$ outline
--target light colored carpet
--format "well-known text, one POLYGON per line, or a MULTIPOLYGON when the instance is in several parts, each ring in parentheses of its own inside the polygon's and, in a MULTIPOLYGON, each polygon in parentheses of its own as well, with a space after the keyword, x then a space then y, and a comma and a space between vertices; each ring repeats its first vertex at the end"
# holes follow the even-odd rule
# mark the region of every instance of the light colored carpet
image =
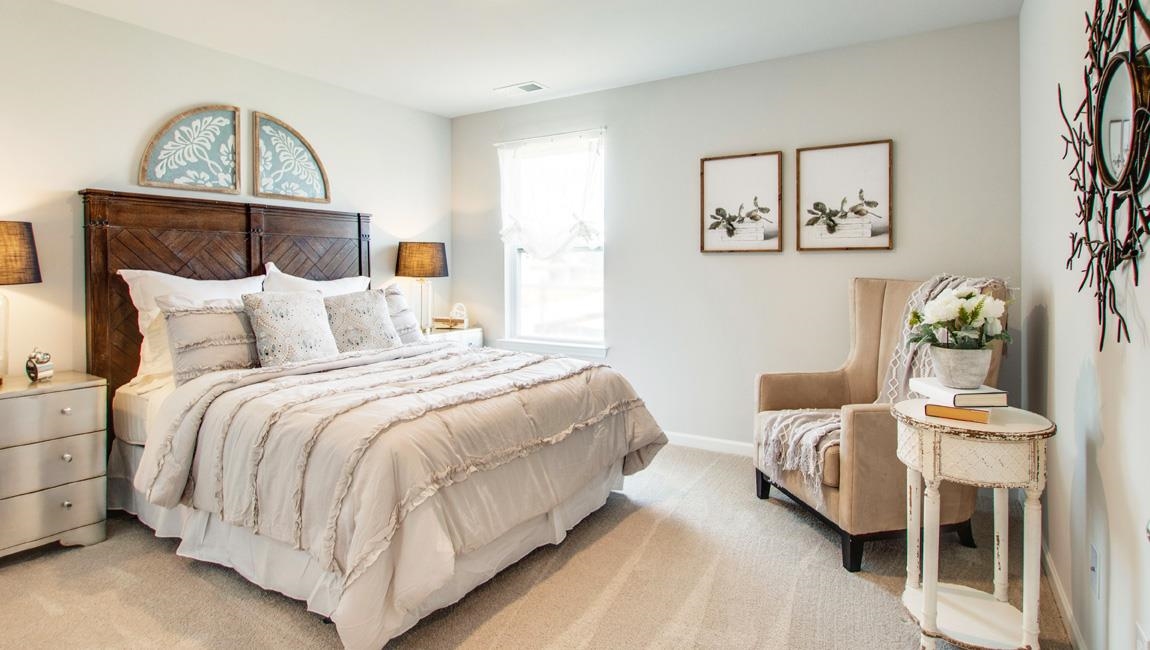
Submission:
MULTIPOLYGON (((750 459, 668 446, 649 470, 628 479, 626 489, 576 528, 561 546, 541 548, 450 608, 437 612, 388 646, 398 648, 917 648, 917 628, 900 605, 905 559, 902 539, 867 544, 863 573, 851 574, 841 569, 838 537, 785 499, 757 500, 750 459)), ((7 648, 316 648, 339 646, 335 630, 295 601, 256 588, 228 569, 175 556, 175 541, 157 539, 136 520, 119 517, 109 521, 109 540, 88 548, 47 547, 0 560, 0 646, 7 648)), ((991 525, 988 514, 981 512, 974 527, 979 549, 962 548, 951 534, 942 536, 941 578, 991 590, 991 525)), ((1044 577, 1042 599, 1042 647, 1051 650, 1071 647, 1044 577)), ((1014 534, 1012 602, 1020 602, 1020 535, 1014 534)))

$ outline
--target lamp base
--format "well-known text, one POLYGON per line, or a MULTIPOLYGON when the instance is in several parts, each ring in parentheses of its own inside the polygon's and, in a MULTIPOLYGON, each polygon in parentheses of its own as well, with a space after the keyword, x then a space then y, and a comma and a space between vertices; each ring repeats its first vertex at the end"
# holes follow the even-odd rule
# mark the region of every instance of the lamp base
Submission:
POLYGON ((3 385, 3 378, 8 372, 8 328, 9 302, 6 296, 0 292, 0 385, 3 385))

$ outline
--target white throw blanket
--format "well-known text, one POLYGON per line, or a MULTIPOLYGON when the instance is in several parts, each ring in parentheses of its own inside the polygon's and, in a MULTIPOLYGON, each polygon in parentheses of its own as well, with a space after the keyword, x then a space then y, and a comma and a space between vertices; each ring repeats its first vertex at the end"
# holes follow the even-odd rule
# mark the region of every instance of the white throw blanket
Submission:
MULTIPOLYGON (((481 546, 527 518, 549 511, 621 458, 625 475, 643 469, 667 440, 627 381, 611 368, 571 359, 431 342, 275 367, 209 373, 179 387, 167 400, 149 437, 134 485, 153 503, 169 507, 181 502, 309 553, 348 586, 383 552, 414 510, 431 507, 421 519, 452 533, 457 553, 481 546), (461 521, 450 518, 437 496, 440 491, 477 473, 496 471, 518 459, 540 455, 572 436, 593 437, 595 452, 579 465, 537 471, 520 479, 525 487, 519 502, 476 504, 461 521)), ((443 561, 450 563, 455 555, 448 549, 443 561)))
MULTIPOLYGON (((777 477, 780 471, 799 471, 804 485, 820 507, 823 503, 822 482, 825 449, 839 444, 841 435, 841 409, 794 409, 760 413, 755 434, 758 467, 770 477, 777 477)), ((902 317, 902 327, 899 344, 895 346, 875 403, 895 403, 908 397, 910 378, 933 375, 932 360, 925 346, 912 345, 909 340, 914 331, 909 324, 909 316, 912 310, 922 311, 924 305, 947 289, 970 286, 981 291, 993 286, 1006 287, 1002 280, 940 274, 921 284, 908 298, 902 317)))

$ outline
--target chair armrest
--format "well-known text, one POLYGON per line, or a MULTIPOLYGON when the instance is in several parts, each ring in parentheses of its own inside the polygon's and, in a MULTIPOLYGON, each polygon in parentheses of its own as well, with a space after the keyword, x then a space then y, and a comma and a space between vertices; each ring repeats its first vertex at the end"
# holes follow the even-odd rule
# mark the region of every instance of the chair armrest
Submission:
POLYGON ((840 500, 839 525, 853 535, 905 528, 905 490, 906 468, 897 457, 897 423, 891 414, 889 402, 872 404, 852 404, 841 407, 842 425, 840 455, 840 500))
POLYGON ((840 408, 849 401, 849 390, 845 370, 815 373, 763 373, 757 376, 757 412, 805 408, 840 408))
MULTIPOLYGON (((906 483, 907 467, 897 458, 898 426, 890 411, 890 403, 844 405, 841 410, 842 422, 840 457, 840 477, 839 526, 851 535, 905 529, 907 496, 906 483)), ((969 519, 973 513, 977 490, 971 486, 944 483, 941 489, 942 505, 940 519, 943 524, 955 523, 969 519)))

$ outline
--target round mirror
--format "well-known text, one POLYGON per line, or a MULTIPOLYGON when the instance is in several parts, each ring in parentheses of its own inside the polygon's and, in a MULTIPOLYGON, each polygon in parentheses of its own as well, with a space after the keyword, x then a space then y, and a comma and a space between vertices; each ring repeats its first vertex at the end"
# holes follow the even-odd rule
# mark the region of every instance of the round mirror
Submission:
POLYGON ((1130 172, 1134 132, 1133 124, 1135 111, 1134 100, 1135 89, 1134 70, 1126 56, 1118 54, 1107 66, 1102 75, 1099 94, 1100 100, 1097 109, 1095 144, 1096 157, 1103 181, 1109 188, 1125 183, 1130 172))

